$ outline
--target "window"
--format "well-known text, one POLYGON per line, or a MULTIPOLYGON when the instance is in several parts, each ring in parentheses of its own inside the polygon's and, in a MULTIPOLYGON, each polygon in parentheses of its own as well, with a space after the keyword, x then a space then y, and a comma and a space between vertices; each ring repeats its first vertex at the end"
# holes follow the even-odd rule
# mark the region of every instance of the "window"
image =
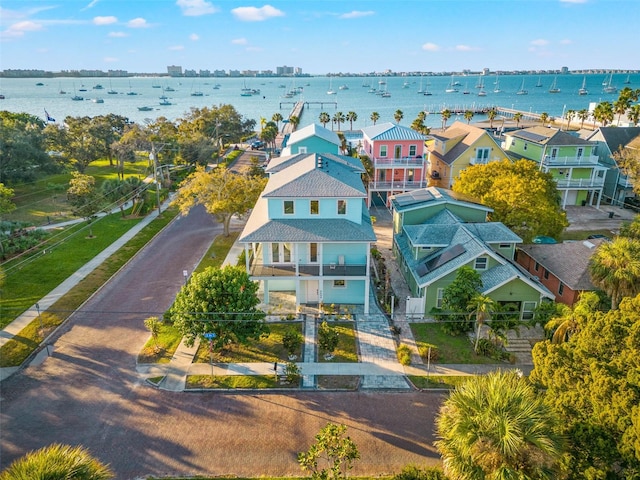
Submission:
POLYGON ((294 214, 294 201, 290 200, 285 200, 284 203, 284 214, 294 214))
POLYGON ((577 150, 577 158, 580 159, 582 158, 583 154, 583 148, 579 147, 577 150))
POLYGON ((557 148, 553 148, 551 151, 551 158, 553 159, 557 158, 558 150, 557 148))
POLYGON ((500 245, 499 243, 499 248, 502 249, 510 248, 511 246, 511 244, 507 243, 501 243, 500 245))
POLYGON ((410 145, 409 148, 409 156, 413 157, 417 156, 417 145, 410 145))
POLYGON ((545 269, 544 272, 544 279, 548 279, 549 277, 549 271, 545 269))
POLYGON ((443 288, 439 288, 437 289, 436 298, 436 308, 441 309, 442 307, 443 301, 444 289, 443 288))
POLYGON ((528 146, 528 144, 526 143, 524 143, 523 148, 524 151, 526 151, 528 146))
POLYGON ((535 262, 534 270, 537 272, 538 271, 539 271, 540 264, 537 262, 535 262))
POLYGON ((380 157, 387 157, 387 146, 385 145, 381 145, 380 148, 380 157))
POLYGON ((395 145, 394 150, 394 158, 398 159, 401 158, 402 158, 402 145, 395 145))
POLYGON ((298 153, 301 154, 306 154, 307 152, 307 147, 305 146, 299 146, 298 149, 298 153))
POLYGON ((534 316, 534 312, 536 307, 536 302, 529 301, 525 301, 524 303, 523 301, 522 316, 522 320, 532 320, 534 316))
POLYGON ((560 282, 558 290, 558 295, 562 296, 564 291, 564 284, 561 282, 560 282))
POLYGON ((407 181, 409 182, 413 182, 414 180, 414 171, 413 169, 409 169, 408 171, 407 169, 407 181))
POLYGON ((309 262, 312 263, 317 263, 318 259, 318 243, 310 243, 309 246, 309 262))
POLYGON ((345 215, 347 212, 347 204, 346 200, 338 200, 337 208, 338 206, 337 213, 340 215, 345 215))
POLYGON ((346 288, 346 281, 343 279, 339 279, 341 280, 334 280, 333 283, 333 287, 336 288, 346 288))
POLYGON ((272 243, 271 246, 272 259, 272 263, 291 263, 291 249, 292 245, 289 243, 272 243))
POLYGON ((489 158, 491 148, 477 148, 476 151, 476 160, 475 158, 476 163, 480 163, 482 164, 486 163, 489 158))
POLYGON ((310 200, 310 214, 313 215, 318 215, 319 213, 319 201, 317 200, 310 200))
POLYGON ((516 141, 517 140, 513 139, 511 145, 515 147, 516 145, 516 141))
POLYGON ((485 270, 487 269, 488 259, 487 257, 480 257, 475 259, 475 263, 474 268, 477 270, 485 270))

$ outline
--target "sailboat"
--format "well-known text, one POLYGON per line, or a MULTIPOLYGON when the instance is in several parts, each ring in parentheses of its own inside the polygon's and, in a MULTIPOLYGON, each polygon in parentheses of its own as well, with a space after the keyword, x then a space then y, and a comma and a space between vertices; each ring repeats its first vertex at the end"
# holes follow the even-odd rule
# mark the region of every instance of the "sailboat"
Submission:
POLYGON ((536 83, 535 87, 539 88, 543 86, 541 79, 541 77, 539 76, 537 84, 536 83))
POLYGON ((424 94, 423 85, 423 77, 421 74, 420 79, 420 86, 418 91, 416 92, 419 94, 424 94))
POLYGON ((616 93, 617 91, 617 87, 616 87, 611 84, 612 82, 613 73, 612 72, 606 85, 603 89, 603 92, 606 93, 616 93))
POLYGON ((387 86, 385 82, 385 88, 382 94, 381 93, 381 97, 386 98, 387 98, 391 97, 391 93, 387 91, 387 86))
POLYGON ((496 74, 496 79, 494 83, 495 85, 493 92, 496 93, 500 93, 501 91, 499 84, 499 81, 498 74, 496 74))
POLYGON ((432 94, 429 90, 430 83, 429 79, 427 79, 426 84, 425 91, 424 89, 423 95, 426 96, 431 96, 432 94))
POLYGON ((451 79, 451 81, 449 85, 445 91, 447 93, 455 93, 459 91, 457 90, 459 89, 455 88, 454 76, 452 74, 451 79))
POLYGON ((483 97, 487 95, 486 91, 484 89, 484 81, 482 77, 480 80, 479 86, 480 90, 478 92, 478 96, 482 96, 483 97))
POLYGON ((587 95, 588 95, 588 91, 586 88, 586 76, 583 77, 583 82, 581 87, 578 91, 578 94, 582 96, 587 95))
POLYGON ((548 91, 548 92, 553 94, 558 93, 560 93, 561 90, 557 87, 557 77, 554 77, 553 83, 548 91))
POLYGON ((522 83, 520 88, 516 93, 516 95, 527 95, 528 93, 528 92, 524 87, 524 83, 525 81, 523 77, 522 83))
POLYGON ((72 99, 70 100, 77 101, 81 101, 85 99, 81 96, 77 95, 75 89, 75 84, 74 87, 74 96, 70 98, 72 99))
POLYGON ((466 95, 470 94, 470 92, 468 88, 468 82, 466 82, 465 87, 465 88, 462 93, 464 94, 462 95, 466 95))
POLYGON ((337 93, 336 91, 332 89, 332 77, 330 77, 330 81, 329 90, 327 92, 328 95, 335 95, 337 93))
POLYGON ((108 92, 106 93, 109 94, 117 94, 118 92, 114 90, 113 89, 111 83, 111 79, 109 82, 109 87, 110 87, 108 92))
POLYGON ((133 91, 131 86, 131 82, 129 82, 130 91, 126 93, 128 94, 126 95, 135 96, 133 95, 138 95, 138 93, 133 91))
POLYGON ((630 79, 630 75, 627 75, 627 78, 625 79, 624 84, 629 84, 631 83, 630 79))

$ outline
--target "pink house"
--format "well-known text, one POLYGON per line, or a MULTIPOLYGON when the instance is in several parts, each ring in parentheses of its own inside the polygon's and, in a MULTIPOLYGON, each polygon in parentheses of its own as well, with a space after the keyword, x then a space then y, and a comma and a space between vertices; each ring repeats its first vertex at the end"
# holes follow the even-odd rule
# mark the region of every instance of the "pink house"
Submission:
POLYGON ((390 196, 426 187, 427 162, 425 152, 425 136, 409 128, 388 122, 363 128, 363 140, 362 153, 370 158, 373 166, 373 174, 368 185, 368 192, 367 205, 390 205, 390 196))

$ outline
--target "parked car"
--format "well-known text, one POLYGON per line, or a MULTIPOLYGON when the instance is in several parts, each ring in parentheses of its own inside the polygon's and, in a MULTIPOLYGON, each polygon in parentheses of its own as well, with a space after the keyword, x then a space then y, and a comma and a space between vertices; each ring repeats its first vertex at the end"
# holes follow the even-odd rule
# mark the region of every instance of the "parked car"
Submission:
POLYGON ((265 144, 264 142, 257 140, 251 143, 251 149, 253 150, 257 150, 263 148, 264 148, 265 144))

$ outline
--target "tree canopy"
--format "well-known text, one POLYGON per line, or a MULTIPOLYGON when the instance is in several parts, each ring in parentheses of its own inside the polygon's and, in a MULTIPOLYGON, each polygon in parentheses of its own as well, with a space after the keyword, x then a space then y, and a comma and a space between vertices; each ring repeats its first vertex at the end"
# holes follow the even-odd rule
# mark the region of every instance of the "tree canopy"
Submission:
POLYGON ((210 214, 214 215, 223 223, 225 236, 229 236, 229 224, 233 215, 245 215, 255 204, 266 183, 267 179, 261 177, 231 173, 224 166, 221 165, 207 173, 201 166, 183 181, 173 203, 178 206, 183 214, 187 213, 192 207, 199 204, 203 205, 210 214))
POLYGON ((204 338, 204 333, 212 333, 216 335, 213 341, 216 347, 222 347, 234 343, 243 343, 250 339, 258 338, 263 334, 268 333, 268 328, 264 321, 265 313, 257 308, 259 301, 257 295, 258 283, 251 281, 243 267, 227 266, 221 269, 210 267, 199 273, 194 273, 187 284, 182 287, 173 305, 167 313, 168 317, 185 337, 187 345, 193 345, 197 337, 204 338))
POLYGON ((570 468, 568 479, 639 478, 640 468, 640 295, 633 298, 625 298, 620 304, 619 309, 606 312, 596 310, 576 316, 577 327, 575 333, 566 342, 555 344, 548 340, 537 344, 533 349, 534 369, 529 379, 544 391, 545 402, 563 420, 561 425, 562 431, 568 439, 568 455, 564 461, 570 468))
POLYGON ((501 222, 522 238, 525 243, 530 243, 535 236, 540 235, 558 237, 568 224, 565 212, 561 209, 556 184, 551 174, 541 172, 536 162, 524 159, 513 162, 506 159, 501 161, 493 162, 482 165, 473 165, 463 170, 453 186, 454 191, 472 196, 494 210, 490 215, 490 220, 501 222))
POLYGON ((616 310, 621 298, 634 296, 640 293, 640 240, 622 236, 618 236, 612 242, 603 242, 596 250, 590 259, 589 268, 592 282, 606 293, 611 299, 611 308, 616 310))

